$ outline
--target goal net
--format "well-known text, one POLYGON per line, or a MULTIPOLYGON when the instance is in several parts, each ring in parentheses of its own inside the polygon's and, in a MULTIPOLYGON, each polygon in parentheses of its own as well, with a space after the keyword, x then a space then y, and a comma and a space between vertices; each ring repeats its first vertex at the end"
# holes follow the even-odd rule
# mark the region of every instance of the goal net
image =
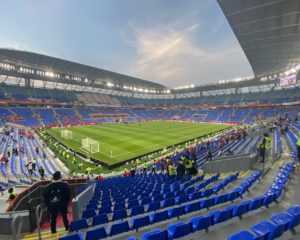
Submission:
POLYGON ((73 137, 72 131, 68 130, 62 130, 61 133, 62 138, 67 139, 72 139, 73 137))
POLYGON ((88 138, 84 138, 83 140, 82 138, 82 148, 87 151, 93 154, 94 153, 96 153, 100 151, 99 146, 99 142, 96 141, 92 139, 88 138))

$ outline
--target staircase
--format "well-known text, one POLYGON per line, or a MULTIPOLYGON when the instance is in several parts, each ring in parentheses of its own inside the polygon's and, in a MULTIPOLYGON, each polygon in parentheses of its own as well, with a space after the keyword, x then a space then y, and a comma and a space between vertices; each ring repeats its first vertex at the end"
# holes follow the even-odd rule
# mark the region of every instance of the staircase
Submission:
POLYGON ((57 120, 58 123, 61 124, 62 124, 62 123, 59 118, 58 116, 60 115, 56 112, 55 108, 53 108, 54 116, 57 120))
POLYGON ((17 116, 17 114, 15 112, 14 113, 12 109, 8 107, 7 109, 13 116, 17 116))
POLYGON ((11 93, 7 92, 2 86, 2 84, 0 84, 0 92, 2 92, 2 94, 6 96, 8 99, 13 100, 13 95, 12 97, 11 93))

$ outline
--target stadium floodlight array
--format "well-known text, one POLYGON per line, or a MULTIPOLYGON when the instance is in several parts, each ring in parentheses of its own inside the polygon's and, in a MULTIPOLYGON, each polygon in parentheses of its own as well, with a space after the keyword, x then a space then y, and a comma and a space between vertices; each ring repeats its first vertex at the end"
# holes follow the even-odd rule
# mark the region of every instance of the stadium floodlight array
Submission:
POLYGON ((91 153, 91 154, 96 153, 100 151, 99 144, 100 143, 90 138, 85 138, 83 139, 82 140, 82 149, 83 149, 91 153))
POLYGON ((62 138, 67 139, 72 139, 73 138, 73 134, 72 131, 68 130, 62 130, 61 133, 62 138))

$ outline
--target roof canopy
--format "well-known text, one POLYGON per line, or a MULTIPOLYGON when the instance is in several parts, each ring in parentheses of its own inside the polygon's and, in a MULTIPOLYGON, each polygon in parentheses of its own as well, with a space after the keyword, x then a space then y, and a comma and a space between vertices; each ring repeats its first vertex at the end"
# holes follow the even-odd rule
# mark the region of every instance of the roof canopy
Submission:
POLYGON ((218 0, 219 4, 222 9, 243 49, 251 65, 256 76, 257 77, 280 73, 292 68, 300 63, 300 0, 218 0))

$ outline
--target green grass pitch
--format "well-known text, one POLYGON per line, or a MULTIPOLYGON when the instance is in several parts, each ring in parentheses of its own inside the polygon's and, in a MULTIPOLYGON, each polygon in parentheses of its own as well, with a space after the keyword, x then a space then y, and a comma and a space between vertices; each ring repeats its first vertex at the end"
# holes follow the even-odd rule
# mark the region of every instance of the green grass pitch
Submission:
POLYGON ((110 165, 160 149, 178 143, 224 129, 229 127, 226 125, 214 124, 198 123, 176 122, 158 121, 156 122, 146 122, 122 124, 108 124, 88 126, 84 126, 68 128, 72 133, 74 138, 66 140, 61 137, 61 132, 63 129, 58 128, 48 129, 47 132, 72 149, 75 149, 86 154, 86 152, 81 149, 81 139, 88 137, 99 142, 100 146, 100 152, 89 155, 110 165))

